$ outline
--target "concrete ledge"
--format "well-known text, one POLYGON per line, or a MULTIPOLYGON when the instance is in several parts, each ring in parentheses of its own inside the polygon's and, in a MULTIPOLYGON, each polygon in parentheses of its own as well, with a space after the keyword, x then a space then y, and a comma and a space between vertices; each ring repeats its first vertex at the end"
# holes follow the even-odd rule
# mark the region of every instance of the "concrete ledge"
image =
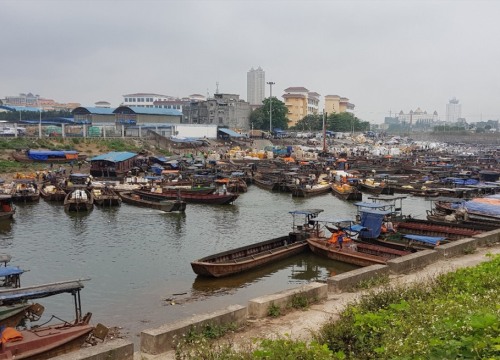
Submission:
POLYGON ((418 252, 403 256, 398 258, 392 259, 387 262, 391 272, 397 274, 409 272, 413 270, 422 268, 438 260, 441 255, 435 250, 424 250, 418 252))
POLYGON ((462 255, 473 252, 478 246, 478 239, 474 238, 465 238, 463 239, 455 240, 449 243, 436 247, 435 250, 443 257, 452 257, 462 255))
POLYGON ((118 339, 106 342, 91 347, 84 348, 76 352, 73 352, 55 357, 50 359, 59 360, 133 360, 134 356, 134 347, 132 342, 121 339, 118 339))
POLYGON ((239 325, 245 322, 247 317, 247 308, 240 305, 233 305, 225 309, 211 313, 195 316, 191 318, 168 324, 156 329, 150 329, 142 331, 140 337, 140 352, 154 355, 163 353, 173 349, 175 342, 179 340, 184 335, 190 331, 197 331, 201 332, 203 327, 210 324, 214 325, 233 324, 239 325))
POLYGON ((495 243, 500 241, 500 230, 494 230, 492 231, 486 232, 472 236, 476 239, 478 240, 478 246, 484 246, 491 245, 495 243))
POLYGON ((272 304, 281 308, 285 308, 292 302, 293 298, 299 294, 306 297, 311 302, 327 299, 328 291, 328 284, 313 282, 296 288, 287 290, 277 293, 253 299, 248 302, 248 314, 250 318, 263 318, 267 316, 269 308, 272 304))
POLYGON ((362 281, 377 277, 384 275, 388 275, 390 271, 389 267, 386 265, 373 265, 365 267, 350 271, 328 278, 327 282, 328 286, 328 292, 339 293, 343 291, 348 291, 354 288, 362 281))

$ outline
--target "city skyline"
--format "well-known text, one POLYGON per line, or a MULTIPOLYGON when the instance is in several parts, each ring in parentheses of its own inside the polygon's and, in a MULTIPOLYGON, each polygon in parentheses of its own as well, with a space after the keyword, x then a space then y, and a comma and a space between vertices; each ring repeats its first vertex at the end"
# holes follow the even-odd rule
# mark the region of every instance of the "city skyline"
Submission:
POLYGON ((354 114, 362 120, 379 123, 391 112, 421 107, 438 112, 443 120, 449 98, 460 98, 462 116, 469 122, 500 118, 500 105, 496 98, 500 91, 500 75, 495 68, 500 52, 494 45, 500 26, 495 17, 500 9, 500 1, 363 1, 239 1, 119 1, 113 1, 1 0, 0 22, 4 30, 0 97, 30 92, 65 103, 76 102, 89 107, 98 101, 108 101, 114 106, 119 104, 124 93, 147 92, 183 97, 193 94, 214 95, 217 85, 220 93, 238 94, 246 100, 246 74, 251 67, 260 66, 266 71, 266 81, 274 81, 273 96, 280 98, 287 87, 302 86, 320 93, 323 102, 325 95, 336 94, 348 97, 356 106, 354 114))

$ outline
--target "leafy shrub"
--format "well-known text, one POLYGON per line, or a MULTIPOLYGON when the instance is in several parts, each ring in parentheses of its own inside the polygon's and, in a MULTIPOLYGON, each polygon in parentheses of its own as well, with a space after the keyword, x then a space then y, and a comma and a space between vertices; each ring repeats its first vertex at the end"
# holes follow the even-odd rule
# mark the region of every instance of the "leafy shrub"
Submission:
POLYGON ((292 298, 290 304, 289 304, 292 308, 297 309, 305 309, 309 306, 309 302, 308 298, 304 295, 299 294, 295 294, 292 298))
POLYGON ((440 276, 423 284, 415 284, 406 288, 402 287, 389 287, 377 293, 372 293, 362 298, 359 302, 348 307, 341 315, 339 320, 326 323, 315 336, 318 342, 326 344, 332 351, 345 353, 347 358, 356 359, 460 359, 500 358, 500 341, 499 337, 500 321, 499 307, 500 299, 500 256, 496 256, 490 261, 473 268, 466 268, 440 276))
POLYGON ((272 302, 269 307, 268 310, 268 316, 273 317, 279 317, 281 314, 281 308, 273 302, 272 302))

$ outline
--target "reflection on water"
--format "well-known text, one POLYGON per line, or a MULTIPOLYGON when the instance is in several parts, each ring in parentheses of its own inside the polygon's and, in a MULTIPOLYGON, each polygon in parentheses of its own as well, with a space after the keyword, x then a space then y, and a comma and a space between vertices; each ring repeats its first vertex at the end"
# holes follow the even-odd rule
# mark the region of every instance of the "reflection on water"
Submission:
POLYGON ((324 281, 331 276, 358 268, 359 267, 339 262, 319 258, 310 253, 304 253, 270 264, 254 269, 251 271, 222 278, 214 278, 199 276, 196 277, 193 283, 193 295, 199 295, 201 291, 205 296, 208 293, 219 293, 223 290, 247 287, 266 278, 270 278, 279 271, 284 271, 287 275, 288 283, 293 284, 304 284, 311 281, 324 281))
MULTIPOLYGON (((121 326, 137 342, 136 334, 143 330, 190 316, 220 309, 233 304, 245 304, 249 299, 283 290, 315 280, 323 281, 330 276, 353 269, 353 267, 309 254, 302 254, 240 275, 219 279, 207 279, 196 277, 189 262, 215 253, 281 236, 292 229, 292 217, 288 212, 292 210, 311 208, 324 209, 325 216, 354 217, 356 213, 355 207, 330 195, 307 198, 293 198, 288 194, 273 193, 251 186, 248 192, 240 196, 233 205, 215 206, 188 204, 186 212, 181 214, 136 207, 125 204, 115 208, 96 208, 87 214, 67 214, 62 205, 41 201, 37 204, 18 205, 14 222, 0 222, 0 251, 12 254, 12 264, 31 270, 23 275, 22 285, 30 285, 82 278, 90 278, 82 292, 83 311, 92 311, 95 321, 111 326, 121 326), (175 295, 182 294, 194 300, 174 306, 166 306, 164 299, 175 295)), ((72 301, 55 297, 42 300, 47 312, 68 319, 73 315, 72 301)), ((414 198, 408 206, 412 214, 424 213, 427 206, 421 198, 414 198)))

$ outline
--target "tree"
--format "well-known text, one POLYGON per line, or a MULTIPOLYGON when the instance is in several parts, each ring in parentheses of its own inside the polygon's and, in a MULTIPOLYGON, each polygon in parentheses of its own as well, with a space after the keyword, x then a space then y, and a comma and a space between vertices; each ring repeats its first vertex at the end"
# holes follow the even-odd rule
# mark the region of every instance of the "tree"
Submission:
POLYGON ((336 132, 351 132, 368 131, 370 128, 370 123, 359 119, 352 114, 347 112, 339 113, 340 114, 335 113, 328 115, 326 122, 326 129, 336 132))
POLYGON ((322 115, 318 114, 314 114, 312 115, 308 115, 306 116, 302 119, 297 122, 295 126, 291 127, 295 130, 306 131, 318 131, 323 129, 323 119, 322 115))
MULTIPOLYGON (((250 116, 250 121, 254 128, 262 130, 269 131, 270 120, 269 116, 270 104, 270 99, 266 98, 263 102, 263 106, 253 111, 250 116)), ((289 121, 287 117, 288 110, 283 102, 279 100, 274 96, 272 99, 272 128, 288 129, 288 123, 289 121)))
POLYGON ((262 107, 259 107, 251 112, 250 116, 250 120, 251 128, 255 129, 264 130, 264 129, 268 130, 269 124, 268 126, 269 120, 269 119, 266 120, 262 107))

